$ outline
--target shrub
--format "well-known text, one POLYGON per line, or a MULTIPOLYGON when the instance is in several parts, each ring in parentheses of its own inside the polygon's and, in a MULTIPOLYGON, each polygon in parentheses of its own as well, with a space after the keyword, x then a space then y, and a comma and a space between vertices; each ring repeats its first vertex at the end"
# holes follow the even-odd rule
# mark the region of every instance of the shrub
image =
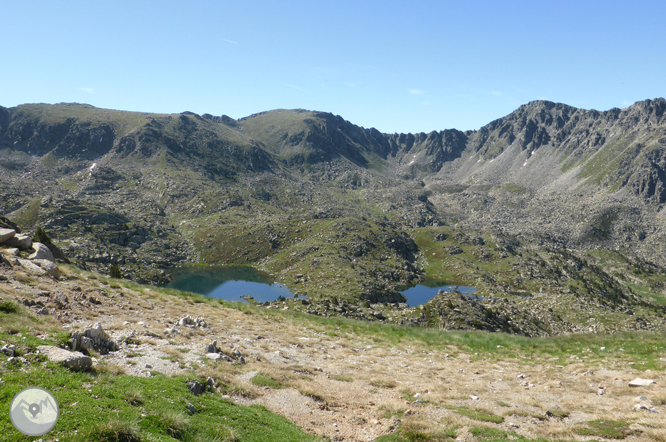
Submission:
POLYGON ((47 245, 51 245, 52 241, 43 228, 39 227, 38 227, 33 238, 33 241, 41 243, 47 245))
POLYGON ((109 276, 112 278, 118 279, 122 278, 122 276, 120 266, 118 263, 113 263, 110 268, 109 271, 109 276))

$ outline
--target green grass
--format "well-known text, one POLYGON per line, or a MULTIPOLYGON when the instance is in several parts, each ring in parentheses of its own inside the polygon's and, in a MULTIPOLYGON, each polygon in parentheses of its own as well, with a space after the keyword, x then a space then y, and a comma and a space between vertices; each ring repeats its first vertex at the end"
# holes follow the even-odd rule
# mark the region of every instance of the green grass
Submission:
POLYGON ((338 381, 345 382, 353 382, 354 379, 352 377, 344 375, 331 375, 330 378, 338 381))
POLYGON ((269 376, 270 375, 260 373, 254 376, 251 380, 251 384, 261 387, 268 387, 274 389, 279 389, 283 387, 283 383, 279 381, 269 376))
POLYGON ((587 436, 597 436, 609 439, 623 439, 632 433, 629 427, 630 423, 619 421, 599 419, 601 420, 598 420, 587 422, 585 427, 580 427, 573 429, 577 434, 587 436))
POLYGON ((378 379, 374 379, 369 382, 370 386, 371 385, 378 388, 394 388, 398 385, 395 381, 391 380, 378 379))
POLYGON ((39 215, 41 199, 39 198, 33 198, 22 207, 14 212, 8 215, 18 225, 23 228, 28 228, 32 227, 36 225, 39 219, 39 215))
POLYGON ((467 407, 461 406, 457 407, 453 406, 444 406, 446 408, 454 410, 461 415, 465 416, 478 421, 485 422, 489 422, 498 424, 504 422, 504 418, 496 415, 486 410, 480 409, 471 409, 467 407))
MULTIPOLYGON (((187 378, 158 375, 150 378, 94 373, 74 373, 53 364, 32 364, 23 371, 2 366, 0 374, 7 384, 0 390, 0 402, 9 403, 14 395, 27 385, 36 385, 50 390, 59 402, 61 412, 59 422, 48 437, 62 441, 170 441, 174 439, 185 441, 210 440, 229 441, 233 440, 252 441, 278 440, 283 441, 312 441, 317 439, 308 435, 286 419, 258 406, 249 407, 236 404, 216 394, 207 394, 196 397, 187 390, 187 378), (197 409, 191 416, 187 408, 190 403, 197 409)), ((24 441, 25 437, 16 431, 11 424, 8 413, 0 413, 0 431, 3 435, 3 442, 24 441)))

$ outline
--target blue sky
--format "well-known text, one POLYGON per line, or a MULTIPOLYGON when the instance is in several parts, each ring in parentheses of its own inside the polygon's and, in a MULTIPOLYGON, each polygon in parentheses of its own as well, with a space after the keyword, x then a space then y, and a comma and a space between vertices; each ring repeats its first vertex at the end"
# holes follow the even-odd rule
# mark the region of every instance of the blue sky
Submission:
POLYGON ((0 1, 2 22, 0 29, 0 105, 7 107, 23 103, 81 102, 104 108, 169 113, 188 111, 240 117, 275 108, 301 108, 331 112, 363 127, 375 127, 383 132, 425 132, 449 128, 476 129, 530 101, 546 99, 589 109, 604 110, 632 105, 635 101, 666 96, 666 2, 660 1, 344 1, 111 1, 24 2, 0 1))

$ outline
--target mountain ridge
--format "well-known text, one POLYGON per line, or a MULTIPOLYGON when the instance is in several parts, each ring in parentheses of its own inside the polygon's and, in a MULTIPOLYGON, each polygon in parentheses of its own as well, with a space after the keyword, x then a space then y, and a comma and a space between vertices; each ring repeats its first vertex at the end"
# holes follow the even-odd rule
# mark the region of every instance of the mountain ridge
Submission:
POLYGON ((295 292, 310 297, 316 304, 305 309, 310 313, 355 315, 374 320, 388 317, 411 324, 495 329, 500 326, 521 334, 551 334, 581 330, 577 315, 562 310, 558 319, 546 310, 555 306, 542 293, 570 305, 573 294, 584 297, 589 314, 639 305, 649 309, 662 300, 666 281, 639 272, 666 275, 666 219, 662 210, 666 197, 666 100, 658 99, 638 103, 626 109, 598 112, 545 101, 531 102, 475 131, 442 130, 415 134, 387 134, 363 128, 331 113, 302 110, 273 110, 238 119, 188 112, 167 115, 103 110, 85 104, 31 105, 0 109, 0 212, 27 232, 43 226, 66 255, 83 267, 105 272, 117 261, 124 276, 142 282, 167 283, 171 268, 189 264, 250 265, 269 272, 295 292), (481 297, 509 299, 511 303, 500 310, 511 316, 522 310, 523 316, 513 322, 483 313, 497 305, 474 306, 448 318, 447 303, 433 301, 428 314, 404 317, 352 309, 357 303, 394 304, 405 301, 399 288, 423 281, 425 276, 477 287, 481 297), (618 266, 598 271, 599 253, 613 253, 618 266))

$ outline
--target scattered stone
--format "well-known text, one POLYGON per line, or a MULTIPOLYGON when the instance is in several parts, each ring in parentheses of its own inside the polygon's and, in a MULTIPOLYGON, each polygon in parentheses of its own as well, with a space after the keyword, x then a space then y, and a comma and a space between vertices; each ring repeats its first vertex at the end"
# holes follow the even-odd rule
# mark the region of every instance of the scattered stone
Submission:
POLYGON ((216 361, 223 359, 223 355, 218 353, 209 353, 205 354, 205 357, 211 360, 216 361))
POLYGON ((637 378, 629 382, 629 387, 642 387, 657 383, 653 380, 638 378, 637 378))
POLYGON ((32 248, 36 251, 28 257, 32 260, 37 259, 45 259, 54 262, 55 258, 51 250, 45 245, 38 242, 32 243, 32 248))
POLYGON ((3 243, 16 235, 16 231, 12 229, 0 228, 0 243, 3 243))
POLYGON ((16 346, 14 345, 5 344, 0 351, 6 355, 10 356, 10 357, 15 355, 15 352, 16 346))
POLYGON ((600 347, 600 351, 605 351, 606 349, 606 347, 600 347))
POLYGON ((208 326, 205 321, 204 318, 194 318, 189 315, 187 315, 179 320, 176 325, 181 326, 190 326, 204 328, 208 328, 208 326))
POLYGON ((598 395, 604 395, 606 393, 606 389, 603 387, 599 387, 598 390, 598 395))
POLYGON ((193 404, 189 403, 188 404, 188 410, 191 414, 195 414, 196 413, 196 409, 193 404))
POLYGON ((145 337, 146 336, 151 337, 158 339, 161 339, 162 337, 161 335, 155 332, 153 332, 149 330, 148 330, 144 332, 145 337))
POLYGON ((150 364, 146 364, 145 367, 147 369, 153 369, 153 366, 150 364))
POLYGON ((206 382, 206 386, 208 390, 213 390, 215 385, 215 381, 212 377, 208 377, 208 378, 206 382))
POLYGON ((89 356, 76 352, 74 352, 52 346, 43 345, 38 347, 39 353, 46 355, 50 362, 62 363, 66 367, 74 371, 88 371, 92 366, 92 360, 89 356))
POLYGON ((101 323, 96 323, 92 328, 86 329, 82 334, 80 331, 76 331, 71 334, 71 350, 88 350, 93 349, 97 351, 101 354, 108 354, 109 351, 118 351, 118 346, 102 328, 101 323))
POLYGON ((479 399, 479 397, 474 395, 470 395, 470 399, 476 401, 480 400, 479 399))
POLYGON ((187 382, 187 386, 188 388, 195 396, 199 396, 204 390, 204 389, 203 385, 199 382, 195 380, 191 380, 187 382))
POLYGON ((416 400, 411 403, 416 404, 423 404, 423 401, 419 399, 416 400))

